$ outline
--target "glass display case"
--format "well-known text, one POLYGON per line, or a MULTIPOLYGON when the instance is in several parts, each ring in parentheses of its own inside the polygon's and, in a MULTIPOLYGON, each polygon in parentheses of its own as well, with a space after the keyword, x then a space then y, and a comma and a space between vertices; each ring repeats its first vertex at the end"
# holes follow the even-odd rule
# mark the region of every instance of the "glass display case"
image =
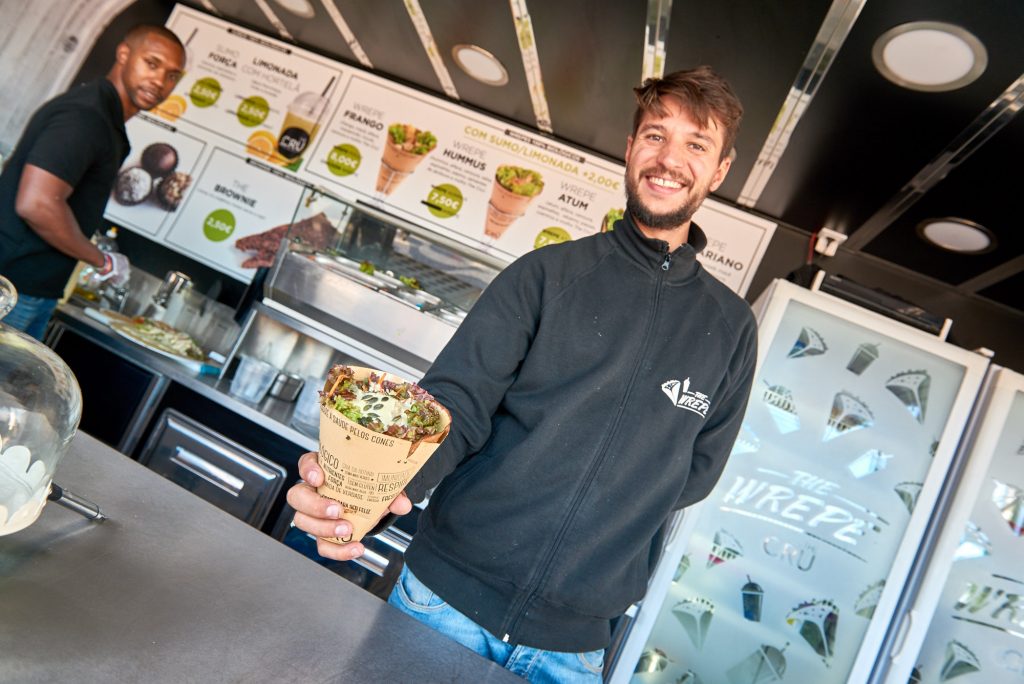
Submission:
POLYGON ((949 682, 1024 682, 1024 532, 1024 376, 1005 369, 997 369, 966 465, 910 612, 904 640, 895 645, 885 681, 892 684, 949 682))
POLYGON ((322 376, 332 363, 341 361, 380 368, 417 381, 451 337, 484 288, 507 262, 361 203, 350 203, 313 188, 306 188, 291 223, 248 238, 242 247, 254 253, 253 259, 269 265, 261 299, 246 322, 232 356, 243 354, 260 358, 285 371, 303 376, 322 376))
POLYGON ((715 682, 749 684, 778 681, 821 682, 865 681, 873 667, 944 480, 953 463, 959 439, 984 376, 988 359, 831 296, 777 280, 760 299, 758 372, 739 436, 718 485, 703 503, 687 512, 683 525, 668 544, 612 674, 612 682, 715 682))

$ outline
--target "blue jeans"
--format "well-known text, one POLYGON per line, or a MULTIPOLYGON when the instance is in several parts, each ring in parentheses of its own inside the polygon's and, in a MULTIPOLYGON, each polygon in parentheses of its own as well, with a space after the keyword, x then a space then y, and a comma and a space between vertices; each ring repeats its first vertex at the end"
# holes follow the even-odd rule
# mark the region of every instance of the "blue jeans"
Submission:
POLYGON ((18 330, 20 330, 41 341, 48 323, 55 308, 58 300, 23 295, 19 294, 17 304, 2 320, 3 323, 18 330))
POLYGON ((389 604, 517 675, 535 684, 599 684, 602 680, 604 650, 581 653, 571 653, 548 651, 505 643, 450 606, 413 575, 406 566, 401 574, 388 600, 389 604))

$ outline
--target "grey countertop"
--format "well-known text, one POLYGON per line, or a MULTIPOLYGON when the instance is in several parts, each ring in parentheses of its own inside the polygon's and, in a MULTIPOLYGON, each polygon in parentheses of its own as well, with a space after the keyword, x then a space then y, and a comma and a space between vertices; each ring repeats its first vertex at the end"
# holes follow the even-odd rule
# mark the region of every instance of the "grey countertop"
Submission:
POLYGON ((33 525, 14 535, 0 537, 0 681, 5 682, 250 682, 510 682, 522 680, 420 624, 362 590, 81 432, 57 470, 55 481, 100 505, 110 520, 97 524, 51 503, 33 525))

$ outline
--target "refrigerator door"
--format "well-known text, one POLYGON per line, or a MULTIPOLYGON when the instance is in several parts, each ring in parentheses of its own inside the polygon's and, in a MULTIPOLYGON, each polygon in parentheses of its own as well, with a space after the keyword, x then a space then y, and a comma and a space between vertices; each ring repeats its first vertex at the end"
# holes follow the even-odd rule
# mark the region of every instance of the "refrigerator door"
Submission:
POLYGON ((679 538, 666 552, 615 669, 612 681, 748 684, 781 681, 817 683, 863 681, 870 672, 986 368, 988 359, 825 294, 776 280, 760 310, 758 371, 742 429, 722 478, 709 497, 686 517, 693 533, 679 538))
POLYGON ((910 679, 916 682, 938 683, 954 680, 959 683, 1024 682, 1024 376, 1004 369, 999 370, 960 485, 911 612, 911 626, 901 650, 894 656, 885 682, 904 684, 910 679))

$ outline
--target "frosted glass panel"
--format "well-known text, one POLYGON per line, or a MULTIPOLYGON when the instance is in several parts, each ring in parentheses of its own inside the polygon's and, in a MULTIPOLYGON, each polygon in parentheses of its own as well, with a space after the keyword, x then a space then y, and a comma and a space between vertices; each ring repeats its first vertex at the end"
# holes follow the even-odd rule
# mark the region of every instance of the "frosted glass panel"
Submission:
POLYGON ((684 561, 662 607, 633 681, 747 684, 766 682, 845 682, 886 581, 964 375, 964 367, 875 331, 798 302, 790 301, 758 374, 741 433, 724 475, 701 512, 684 561))
POLYGON ((934 683, 954 680, 959 684, 1006 682, 1024 682, 1024 394, 1016 392, 991 464, 955 554, 955 558, 919 657, 915 674, 921 682, 934 683))

